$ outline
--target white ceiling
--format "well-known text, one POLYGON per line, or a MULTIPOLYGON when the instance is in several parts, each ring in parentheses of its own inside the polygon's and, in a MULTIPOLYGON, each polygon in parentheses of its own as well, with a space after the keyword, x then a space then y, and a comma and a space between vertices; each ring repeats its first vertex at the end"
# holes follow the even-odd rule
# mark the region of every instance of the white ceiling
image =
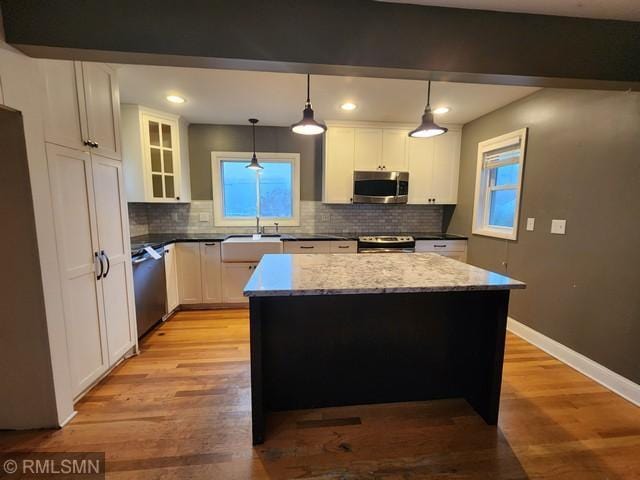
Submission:
POLYGON ((458 8, 541 14, 561 16, 594 18, 601 19, 612 19, 632 21, 640 21, 640 0, 377 0, 398 3, 410 3, 424 5, 458 8))
MULTIPOLYGON (((259 118, 262 125, 287 126, 300 120, 306 94, 305 75, 297 74, 133 65, 124 65, 119 68, 120 95, 122 103, 134 103, 181 115, 190 123, 246 124, 249 117, 259 118), (171 94, 182 96, 187 102, 178 105, 167 102, 165 97, 171 94)), ((316 75, 311 77, 311 100, 318 120, 349 120, 414 123, 419 120, 426 102, 427 83, 423 81, 356 77, 324 76, 316 75), (356 111, 346 112, 340 109, 340 105, 348 100, 358 105, 356 111)), ((440 122, 453 124, 463 124, 534 92, 538 88, 526 87, 434 82, 432 86, 431 107, 448 106, 452 111, 438 117, 440 122)))

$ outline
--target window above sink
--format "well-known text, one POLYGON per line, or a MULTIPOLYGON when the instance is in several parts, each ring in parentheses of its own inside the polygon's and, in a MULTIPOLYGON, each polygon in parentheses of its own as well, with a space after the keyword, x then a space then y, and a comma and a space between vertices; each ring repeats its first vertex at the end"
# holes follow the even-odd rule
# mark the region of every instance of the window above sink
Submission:
POLYGON ((299 226, 300 193, 299 176, 299 153, 257 153, 259 161, 264 168, 259 171, 244 168, 250 161, 252 152, 212 152, 212 165, 214 212, 214 225, 219 226, 252 226, 256 224, 256 216, 259 216, 261 225, 272 226, 276 223, 282 226, 299 226))

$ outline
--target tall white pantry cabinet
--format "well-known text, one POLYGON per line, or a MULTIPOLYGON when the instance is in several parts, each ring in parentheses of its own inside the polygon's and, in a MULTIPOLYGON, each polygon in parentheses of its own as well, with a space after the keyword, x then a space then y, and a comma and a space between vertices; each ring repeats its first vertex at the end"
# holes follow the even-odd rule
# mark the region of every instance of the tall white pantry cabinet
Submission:
POLYGON ((39 65, 45 83, 44 128, 59 266, 60 270, 69 367, 74 398, 78 398, 125 356, 135 350, 137 342, 127 207, 122 172, 119 114, 119 97, 116 73, 110 66, 96 63, 50 60, 40 60, 39 65))

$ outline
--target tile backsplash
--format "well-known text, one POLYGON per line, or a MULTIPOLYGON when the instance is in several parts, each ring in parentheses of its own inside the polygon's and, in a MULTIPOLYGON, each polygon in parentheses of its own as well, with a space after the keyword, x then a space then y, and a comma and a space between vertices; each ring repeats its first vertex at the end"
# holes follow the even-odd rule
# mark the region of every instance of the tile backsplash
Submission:
MULTIPOLYGON (((279 228, 282 233, 389 233, 416 232, 440 232, 443 227, 443 207, 435 205, 382 205, 366 204, 344 205, 326 204, 316 201, 301 201, 300 226, 279 228)), ((213 202, 200 200, 185 204, 162 204, 128 203, 131 236, 153 233, 248 233, 253 231, 255 227, 216 227, 213 223, 213 202)))

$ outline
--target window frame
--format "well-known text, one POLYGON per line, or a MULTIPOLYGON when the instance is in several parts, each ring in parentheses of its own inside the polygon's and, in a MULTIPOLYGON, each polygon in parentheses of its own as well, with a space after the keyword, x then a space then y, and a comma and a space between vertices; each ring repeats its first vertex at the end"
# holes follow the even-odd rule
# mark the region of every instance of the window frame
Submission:
MULTIPOLYGON (((243 227, 256 225, 256 217, 224 217, 222 177, 222 161, 235 161, 249 163, 254 152, 241 152, 211 151, 212 179, 212 188, 214 208, 214 216, 213 220, 214 226, 232 226, 243 227)), ((255 152, 260 162, 272 162, 289 163, 293 165, 292 180, 292 217, 270 217, 260 216, 260 224, 266 226, 272 226, 277 223, 281 226, 300 226, 300 153, 255 152)))
POLYGON ((511 240, 517 240, 524 167, 526 154, 526 147, 528 128, 523 128, 506 134, 478 143, 476 177, 472 232, 473 234, 511 240), (520 154, 517 161, 509 162, 502 162, 497 166, 505 166, 513 164, 519 164, 517 183, 497 186, 492 184, 492 172, 496 171, 497 167, 485 167, 485 154, 515 145, 519 146, 520 154), (491 193, 498 190, 516 190, 516 195, 513 227, 503 227, 488 224, 491 207, 491 193))

